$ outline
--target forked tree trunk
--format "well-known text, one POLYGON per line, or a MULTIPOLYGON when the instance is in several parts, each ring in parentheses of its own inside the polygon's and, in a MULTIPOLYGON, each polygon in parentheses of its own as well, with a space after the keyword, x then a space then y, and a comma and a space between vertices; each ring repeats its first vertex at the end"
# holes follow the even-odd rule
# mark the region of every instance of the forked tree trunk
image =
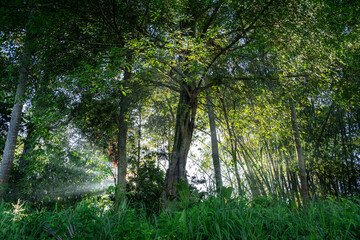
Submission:
POLYGON ((28 76, 27 75, 27 71, 29 64, 31 51, 30 53, 29 43, 27 39, 24 46, 24 48, 21 63, 17 88, 15 97, 15 101, 12 112, 11 117, 10 124, 8 132, 3 155, 0 168, 0 198, 2 198, 8 183, 14 156, 20 121, 21 121, 21 115, 24 102, 25 88, 28 76))
POLYGON ((186 180, 186 163, 194 128, 197 106, 197 96, 189 96, 188 92, 183 88, 180 93, 180 96, 177 110, 175 131, 174 142, 168 169, 166 174, 165 183, 165 187, 163 193, 163 197, 170 198, 176 194, 176 190, 174 184, 178 183, 182 179, 186 180))
POLYGON ((305 204, 307 204, 309 200, 308 193, 308 187, 306 173, 305 164, 305 160, 301 144, 300 136, 297 123, 297 119, 296 115, 295 106, 293 101, 291 101, 291 107, 290 105, 291 111, 291 118, 294 137, 297 154, 299 167, 299 171, 301 187, 301 193, 304 205, 305 204))
POLYGON ((221 192, 222 185, 222 181, 221 168, 219 156, 218 143, 217 137, 216 126, 214 110, 212 104, 212 100, 211 96, 207 93, 207 105, 209 121, 210 126, 211 140, 212 154, 215 177, 216 187, 217 193, 221 192))

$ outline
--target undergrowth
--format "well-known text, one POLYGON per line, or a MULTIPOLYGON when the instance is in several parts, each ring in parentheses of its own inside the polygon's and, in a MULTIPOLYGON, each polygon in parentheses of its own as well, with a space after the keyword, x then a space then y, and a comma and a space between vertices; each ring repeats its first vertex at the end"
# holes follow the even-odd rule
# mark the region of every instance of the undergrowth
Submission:
POLYGON ((39 210, 32 210, 29 205, 20 201, 12 204, 3 202, 0 203, 0 239, 137 239, 155 239, 159 240, 172 239, 360 239, 360 203, 359 199, 326 200, 313 202, 306 208, 297 208, 296 206, 265 199, 250 202, 239 199, 228 199, 223 200, 213 198, 198 202, 179 202, 156 214, 151 214, 143 208, 134 209, 124 201, 116 211, 109 201, 103 201, 85 200, 72 207, 62 210, 57 206, 53 211, 39 210))

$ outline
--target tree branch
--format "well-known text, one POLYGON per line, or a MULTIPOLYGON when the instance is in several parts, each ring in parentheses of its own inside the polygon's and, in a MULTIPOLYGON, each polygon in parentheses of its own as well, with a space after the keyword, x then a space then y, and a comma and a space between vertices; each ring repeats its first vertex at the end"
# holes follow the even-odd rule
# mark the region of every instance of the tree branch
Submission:
MULTIPOLYGON (((229 45, 224 48, 216 55, 208 66, 205 71, 205 75, 207 73, 212 66, 217 60, 218 58, 226 52, 243 37, 248 30, 254 26, 254 25, 260 18, 275 0, 270 0, 266 6, 263 9, 256 17, 252 23, 245 29, 239 34, 236 37, 229 45)), ((241 31, 241 29, 239 29, 236 31, 241 31)), ((200 84, 199 85, 200 87, 200 84)))

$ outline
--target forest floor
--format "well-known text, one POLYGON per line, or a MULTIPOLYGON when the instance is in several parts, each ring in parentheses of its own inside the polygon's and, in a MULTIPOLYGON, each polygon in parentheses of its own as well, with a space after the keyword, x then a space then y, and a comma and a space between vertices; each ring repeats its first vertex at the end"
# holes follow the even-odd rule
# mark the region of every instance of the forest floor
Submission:
POLYGON ((152 212, 148 209, 124 202, 115 211, 109 200, 96 201, 88 199, 67 208, 56 205, 51 211, 47 208, 35 209, 25 202, 9 203, 2 202, 0 206, 0 239, 154 239, 158 240, 167 239, 360 239, 360 200, 355 198, 335 200, 323 200, 310 203, 306 208, 298 207, 294 204, 282 203, 265 198, 249 201, 234 199, 223 201, 213 198, 200 202, 176 203, 166 209, 156 213, 152 212))

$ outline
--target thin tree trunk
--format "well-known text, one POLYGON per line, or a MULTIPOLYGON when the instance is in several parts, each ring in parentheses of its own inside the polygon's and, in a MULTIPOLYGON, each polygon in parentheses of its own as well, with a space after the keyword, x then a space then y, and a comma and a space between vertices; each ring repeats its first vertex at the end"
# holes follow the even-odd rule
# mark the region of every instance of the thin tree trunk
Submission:
POLYGON ((299 171, 301 187, 301 193, 303 200, 304 204, 306 204, 309 202, 308 191, 308 187, 306 174, 305 163, 305 159, 303 154, 303 150, 301 144, 300 136, 297 123, 297 119, 296 115, 295 106, 293 101, 291 101, 291 118, 294 137, 296 148, 298 160, 299 167, 299 171))
POLYGON ((140 105, 139 110, 139 120, 138 133, 137 152, 137 171, 136 169, 137 173, 136 172, 138 178, 139 177, 139 173, 141 158, 141 136, 142 138, 141 134, 142 134, 141 130, 142 120, 142 115, 141 113, 142 109, 140 105))
POLYGON ((261 186, 262 184, 260 180, 254 172, 253 168, 251 167, 247 158, 249 157, 244 153, 243 152, 243 156, 246 167, 242 166, 243 170, 249 186, 250 188, 251 193, 254 199, 259 197, 260 195, 260 190, 264 196, 265 194, 266 196, 265 192, 261 186))
POLYGON ((28 76, 28 68, 30 60, 31 51, 30 50, 28 37, 26 37, 21 63, 17 88, 15 97, 15 101, 12 112, 11 117, 10 124, 8 132, 3 155, 0 168, 0 198, 2 198, 5 190, 8 184, 9 178, 14 157, 14 152, 15 150, 19 127, 21 119, 21 115, 24 102, 25 88, 28 76))
MULTIPOLYGON (((129 118, 128 116, 129 112, 128 99, 129 95, 125 96, 124 95, 121 97, 120 108, 118 123, 118 167, 117 177, 116 196, 116 204, 119 204, 121 200, 125 195, 126 189, 126 185, 127 163, 127 146, 128 124, 129 118)), ((131 69, 127 69, 124 74, 124 83, 126 84, 131 78, 131 69)))
POLYGON ((216 187, 217 193, 221 193, 222 183, 221 168, 219 156, 218 143, 217 137, 216 126, 214 110, 212 104, 212 100, 211 96, 207 93, 207 107, 209 120, 211 137, 211 141, 212 153, 213 163, 215 175, 216 187))
POLYGON ((165 187, 163 193, 163 197, 168 198, 172 196, 176 195, 176 190, 173 185, 177 183, 181 180, 186 180, 186 166, 187 156, 189 151, 194 128, 197 106, 197 97, 193 96, 189 96, 188 91, 182 88, 180 95, 179 102, 176 115, 176 120, 174 142, 168 169, 166 174, 165 183, 165 187))
MULTIPOLYGON (((227 177, 228 175, 227 180, 229 182, 230 182, 232 188, 234 189, 234 186, 232 178, 230 171, 230 167, 229 166, 225 160, 221 161, 223 162, 225 166, 227 171, 227 177)), ((224 175, 224 176, 226 180, 226 175, 224 175)))
POLYGON ((229 119, 227 113, 227 109, 223 98, 220 98, 222 104, 224 115, 225 120, 227 129, 229 134, 231 149, 231 153, 235 170, 235 175, 237 182, 238 187, 238 191, 240 194, 241 196, 242 192, 242 189, 241 180, 238 169, 237 156, 237 145, 236 140, 233 135, 233 128, 230 127, 229 119))
MULTIPOLYGON (((282 150, 282 152, 280 154, 282 153, 283 157, 284 157, 286 170, 286 175, 287 181, 286 181, 288 188, 288 192, 291 199, 295 202, 295 191, 294 187, 292 183, 292 179, 291 175, 290 166, 287 154, 286 155, 285 150, 282 150)), ((287 145, 288 144, 284 145, 287 146, 287 145)))
POLYGON ((121 103, 120 106, 119 126, 118 137, 118 164, 117 185, 117 201, 126 191, 126 183, 127 161, 127 141, 128 127, 127 118, 128 108, 126 103, 121 103))
MULTIPOLYGON (((263 186, 265 184, 269 190, 270 192, 270 185, 265 177, 266 174, 260 169, 254 161, 256 157, 249 147, 247 147, 245 142, 244 139, 241 139, 235 135, 235 140, 237 144, 241 147, 242 151, 241 151, 243 156, 244 162, 246 166, 247 171, 247 175, 249 176, 248 180, 250 179, 252 181, 248 181, 250 187, 250 183, 251 184, 255 194, 253 194, 254 198, 255 198, 260 195, 259 194, 259 190, 263 196, 267 196, 267 195, 263 186)), ((260 156, 257 157, 260 159, 260 156)), ((246 171, 243 172, 246 173, 246 171)))
POLYGON ((22 155, 19 162, 19 168, 20 170, 26 166, 26 158, 29 153, 32 149, 32 145, 34 132, 34 124, 30 121, 27 125, 27 135, 25 140, 24 141, 24 146, 23 150, 22 155))
POLYGON ((246 166, 248 170, 249 174, 253 180, 254 184, 256 185, 258 189, 260 189, 263 196, 266 197, 267 195, 263 186, 264 184, 267 188, 270 193, 271 191, 271 187, 269 182, 267 178, 266 179, 267 174, 262 170, 264 169, 258 167, 256 161, 255 163, 256 158, 261 159, 260 154, 256 157, 249 147, 246 147, 245 142, 243 145, 240 141, 240 140, 236 139, 238 143, 239 143, 243 150, 243 154, 246 166), (255 180, 256 177, 257 183, 255 180))
POLYGON ((346 176, 348 179, 347 185, 348 187, 348 192, 351 194, 353 192, 352 187, 353 185, 351 180, 352 178, 352 172, 350 171, 350 167, 349 158, 347 148, 349 145, 347 141, 346 133, 346 129, 344 121, 344 116, 343 111, 344 111, 341 107, 339 110, 339 115, 341 116, 338 116, 339 125, 341 140, 342 146, 343 158, 345 163, 346 169, 346 176))
POLYGON ((271 165, 269 169, 270 173, 269 175, 272 177, 272 194, 276 199, 279 197, 278 194, 280 191, 280 180, 278 168, 278 164, 277 163, 272 155, 271 150, 267 141, 266 140, 264 141, 265 151, 267 151, 268 158, 270 161, 270 163, 271 165))

